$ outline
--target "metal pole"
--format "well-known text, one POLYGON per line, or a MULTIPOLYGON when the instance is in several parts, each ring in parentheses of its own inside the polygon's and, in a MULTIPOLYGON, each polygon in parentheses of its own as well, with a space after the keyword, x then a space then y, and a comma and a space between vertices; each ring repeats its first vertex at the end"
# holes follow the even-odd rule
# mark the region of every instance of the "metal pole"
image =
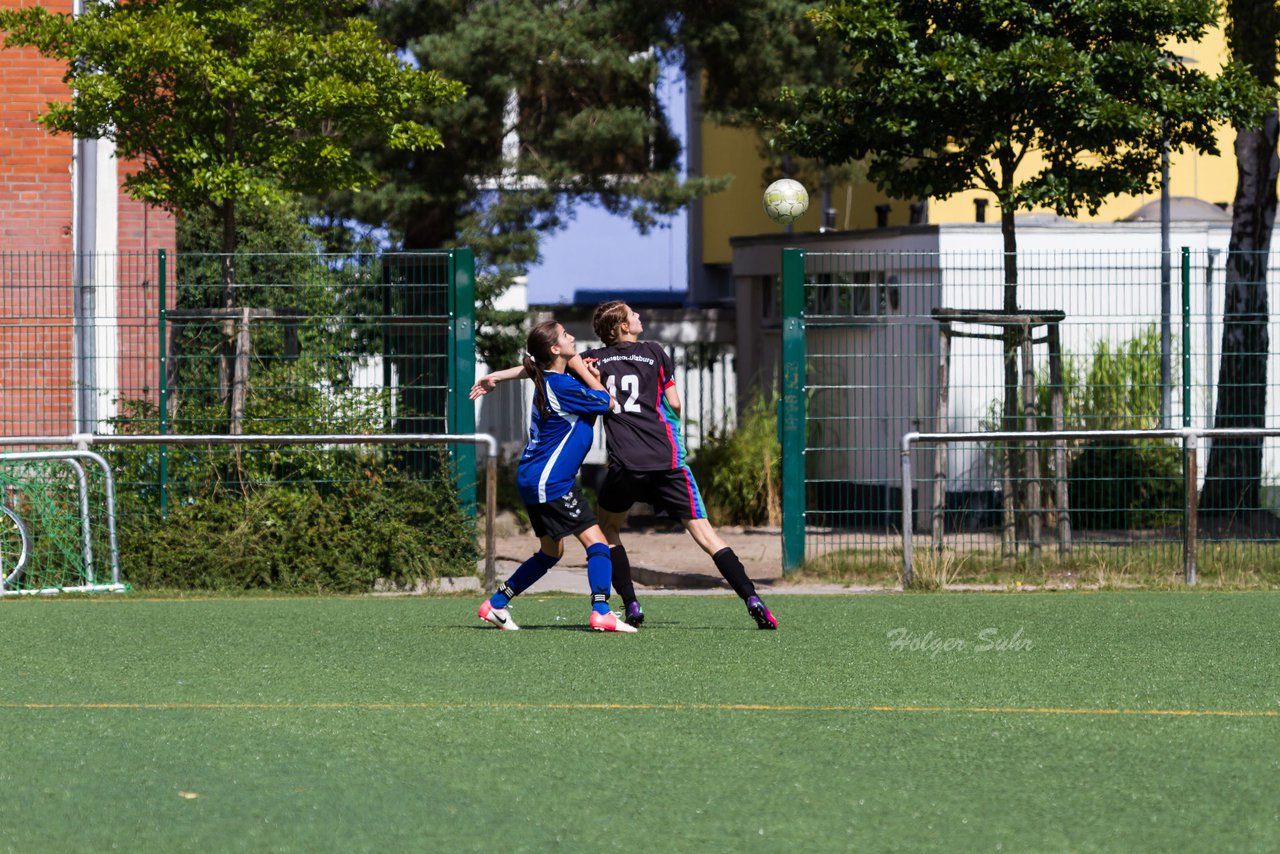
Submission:
MULTIPOLYGON (((946 486, 947 476, 947 445, 941 442, 934 451, 934 473, 932 526, 933 550, 940 555, 943 550, 945 531, 946 486)), ((951 336, 951 324, 941 323, 939 329, 939 353, 937 367, 937 387, 935 425, 939 432, 945 432, 948 426, 949 372, 951 336)))
POLYGON ((1191 389, 1191 285, 1190 248, 1184 246, 1181 250, 1182 306, 1181 316, 1182 332, 1182 408, 1183 412, 1182 427, 1190 427, 1192 410, 1191 389))
MULTIPOLYGON (((1184 486, 1185 500, 1184 527, 1184 577, 1186 585, 1194 585, 1196 580, 1197 494, 1197 440, 1189 434, 1183 437, 1184 486)), ((1181 251, 1182 299, 1182 362, 1183 428, 1190 428, 1192 411, 1191 392, 1191 355, 1190 248, 1184 246, 1181 251)))
MULTIPOLYGON (((168 432, 168 397, 167 374, 168 370, 167 353, 167 257, 166 249, 159 249, 158 254, 158 277, 159 323, 158 337, 159 349, 159 396, 158 431, 162 436, 168 432)), ((159 501, 162 518, 167 518, 168 502, 168 461, 167 446, 162 443, 159 447, 159 501)))
POLYGON ((1160 231, 1161 243, 1160 293, 1161 311, 1160 367, 1161 375, 1161 427, 1167 428, 1172 426, 1171 407, 1171 313, 1172 309, 1171 286, 1169 169, 1169 156, 1167 141, 1162 143, 1161 160, 1160 231))
MULTIPOLYGON (((1216 386, 1213 376, 1214 355, 1213 342, 1213 274, 1216 258, 1221 251, 1211 247, 1208 251, 1208 260, 1206 265, 1204 319, 1205 357, 1204 381, 1205 389, 1204 416, 1203 428, 1213 427, 1214 419, 1214 390, 1216 386)), ((1206 454, 1210 451, 1211 440, 1205 437, 1204 448, 1206 454)))
POLYGON ((485 559, 485 591, 490 592, 496 589, 496 532, 495 527, 497 499, 497 454, 491 451, 486 458, 486 480, 485 559))
POLYGON ((82 559, 84 563, 85 581, 92 585, 96 579, 93 567, 93 559, 91 529, 91 519, 89 503, 87 477, 83 466, 76 459, 72 458, 66 461, 72 466, 76 473, 79 491, 82 547, 82 559))
POLYGON ((913 582, 913 524, 912 491, 910 454, 913 443, 918 434, 908 433, 903 436, 900 454, 901 469, 902 513, 903 561, 902 580, 903 590, 909 589, 913 582))
POLYGON ((805 251, 798 249, 783 249, 782 254, 782 306, 783 310, 781 392, 779 428, 781 452, 783 521, 782 526, 782 569, 784 574, 791 574, 803 564, 805 555, 805 464, 806 432, 805 393, 806 383, 804 306, 805 294, 805 251))
POLYGON ((1197 571, 1196 566, 1197 533, 1198 525, 1197 513, 1198 509, 1197 488, 1197 464, 1196 453, 1198 444, 1194 433, 1188 432, 1183 439, 1185 512, 1184 517, 1184 538, 1183 542, 1184 560, 1184 580, 1187 585, 1192 586, 1196 584, 1197 571))

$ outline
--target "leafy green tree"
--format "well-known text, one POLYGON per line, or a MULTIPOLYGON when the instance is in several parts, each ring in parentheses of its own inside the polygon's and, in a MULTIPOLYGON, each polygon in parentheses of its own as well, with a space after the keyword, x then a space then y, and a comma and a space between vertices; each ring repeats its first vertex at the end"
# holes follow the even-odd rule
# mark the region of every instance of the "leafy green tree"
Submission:
POLYGON ((287 193, 361 187, 376 177, 352 152, 355 141, 372 132, 390 149, 415 150, 440 146, 440 132, 410 117, 419 104, 453 101, 462 87, 433 71, 414 70, 397 58, 368 22, 347 15, 357 4, 352 0, 142 0, 123 4, 92 3, 77 17, 55 13, 39 6, 0 11, 0 27, 8 31, 4 46, 30 46, 69 65, 65 79, 74 94, 69 101, 52 102, 39 120, 51 132, 113 141, 119 157, 141 164, 123 183, 132 196, 177 212, 211 208, 223 226, 223 252, 234 252, 237 204, 284 199, 287 193))
MULTIPOLYGON (((1238 123, 1235 146, 1238 179, 1233 205, 1233 222, 1226 267, 1225 301, 1215 427, 1265 427, 1269 312, 1267 293, 1267 264, 1277 204, 1277 177, 1280 172, 1277 145, 1280 129, 1273 94, 1266 114, 1253 123, 1238 123)), ((1262 448, 1261 439, 1219 439, 1212 444, 1200 503, 1207 513, 1234 514, 1261 506, 1262 448)), ((1278 40, 1280 36, 1280 12, 1272 0, 1229 0, 1227 38, 1233 58, 1247 69, 1259 86, 1273 92, 1276 80, 1278 40)))
POLYGON ((816 4, 784 0, 665 0, 604 0, 568 4, 557 0, 389 0, 371 7, 384 35, 421 62, 465 83, 468 93, 456 102, 423 107, 418 120, 442 129, 446 148, 427 158, 369 145, 369 162, 387 178, 375 192, 330 195, 320 202, 336 248, 344 245, 345 231, 354 223, 385 227, 394 243, 411 250, 466 244, 477 251, 480 353, 491 363, 506 363, 514 354, 484 330, 521 319, 492 313, 491 306, 514 278, 539 259, 540 236, 569 225, 579 204, 596 205, 633 222, 641 233, 666 224, 668 217, 700 195, 728 185, 728 176, 681 175, 682 147, 675 128, 684 118, 667 114, 653 93, 663 67, 675 67, 706 81, 702 102, 707 112, 724 121, 746 122, 759 105, 775 103, 782 81, 817 74, 815 35, 802 13, 816 4))
POLYGON ((67 61, 66 81, 74 94, 69 101, 51 103, 39 121, 52 132, 112 140, 120 157, 141 165, 124 180, 130 195, 180 213, 209 208, 222 226, 224 341, 220 388, 230 407, 233 433, 244 404, 231 390, 243 388, 243 377, 230 375, 247 369, 247 354, 234 335, 236 222, 238 205, 280 201, 294 193, 360 188, 376 176, 354 151, 356 141, 371 138, 390 150, 416 151, 441 145, 440 132, 412 117, 417 108, 455 101, 462 87, 435 72, 413 69, 395 55, 370 22, 350 16, 356 0, 143 0, 125 3, 90 3, 80 16, 58 15, 38 6, 0 12, 0 29, 8 30, 5 46, 33 46, 44 55, 67 61))
POLYGON ((1108 196, 1153 191, 1164 146, 1215 153, 1214 123, 1258 115, 1262 107, 1261 90, 1238 63, 1228 64, 1217 78, 1182 64, 1166 45, 1172 40, 1197 41, 1216 20, 1214 0, 1126 0, 1106 4, 1074 0, 1049 4, 1018 0, 958 4, 941 0, 863 0, 831 3, 810 15, 823 35, 838 44, 842 57, 829 86, 795 98, 802 115, 783 126, 782 141, 801 153, 836 162, 867 157, 869 178, 895 198, 946 197, 972 188, 990 192, 999 204, 1006 256, 1004 309, 1017 310, 1016 211, 1044 206, 1071 217, 1084 208, 1094 213, 1108 196))
MULTIPOLYGON (((839 46, 841 58, 827 87, 793 96, 800 117, 783 122, 781 140, 797 152, 834 163, 866 157, 868 178, 890 195, 902 198, 941 197, 976 188, 993 194, 1000 209, 1004 254, 1003 311, 1018 312, 1015 212, 1045 206, 1064 216, 1097 209, 1109 195, 1150 192, 1155 187, 1162 150, 1215 152, 1214 123, 1253 120, 1265 106, 1264 92, 1239 63, 1229 63, 1216 78, 1180 62, 1168 45, 1173 41, 1196 41, 1216 19, 1216 0, 1062 0, 1052 3, 1012 0, 960 3, 940 0, 842 0, 810 14, 821 34, 839 46)), ((1004 336, 1004 429, 1018 429, 1017 330, 1010 325, 1004 336)))

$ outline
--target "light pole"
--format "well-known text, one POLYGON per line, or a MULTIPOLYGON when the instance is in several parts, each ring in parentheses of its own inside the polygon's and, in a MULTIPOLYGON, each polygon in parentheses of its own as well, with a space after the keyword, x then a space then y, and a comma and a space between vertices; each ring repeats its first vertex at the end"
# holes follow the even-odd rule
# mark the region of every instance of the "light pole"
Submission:
MULTIPOLYGON (((1160 229, 1161 243, 1161 321, 1160 358, 1161 408, 1160 427, 1167 429, 1172 427, 1172 347, 1171 316, 1172 308, 1171 285, 1170 210, 1169 177, 1169 126, 1167 118, 1161 116, 1161 139, 1160 229)), ((1170 55, 1166 61, 1170 64, 1176 63, 1183 66, 1193 64, 1195 60, 1185 56, 1170 55)))
POLYGON ((1171 392, 1172 388, 1171 364, 1171 271, 1170 226, 1169 169, 1169 155, 1167 135, 1162 125, 1161 177, 1160 196, 1161 278, 1160 283, 1161 319, 1160 339, 1161 428, 1167 429, 1172 426, 1171 414, 1172 410, 1171 392))

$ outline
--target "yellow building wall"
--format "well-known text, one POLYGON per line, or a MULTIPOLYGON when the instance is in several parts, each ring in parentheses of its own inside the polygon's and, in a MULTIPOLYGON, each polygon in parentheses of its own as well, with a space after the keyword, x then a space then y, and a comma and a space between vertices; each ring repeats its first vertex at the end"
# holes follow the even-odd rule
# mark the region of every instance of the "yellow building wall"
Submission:
MULTIPOLYGON (((771 221, 763 212, 761 197, 765 186, 782 174, 766 174, 764 161, 759 154, 759 139, 755 131, 724 127, 704 121, 702 131, 702 165, 704 175, 731 175, 734 181, 726 191, 705 198, 702 211, 704 264, 730 264, 729 237, 785 232, 785 227, 771 221)), ((1191 196, 1216 204, 1232 201, 1236 183, 1233 128, 1222 126, 1216 133, 1220 155, 1214 156, 1183 152, 1171 152, 1169 190, 1171 196, 1191 196)), ((888 226, 906 225, 910 222, 909 200, 890 199, 868 183, 834 185, 831 192, 831 207, 835 209, 835 228, 842 230, 876 228, 876 206, 889 203, 888 226)), ((972 189, 945 199, 928 199, 927 223, 975 222, 975 198, 988 198, 986 221, 999 222, 999 212, 990 193, 972 189)), ((1212 29, 1200 43, 1177 43, 1170 48, 1196 69, 1216 76, 1228 52, 1223 31, 1212 29)), ((1159 190, 1147 195, 1110 197, 1093 216, 1083 209, 1075 217, 1082 221, 1113 221, 1127 217, 1144 204, 1159 199, 1159 190)), ((796 232, 817 231, 821 224, 820 188, 809 185, 810 209, 793 227, 796 232)), ((1029 174, 1037 165, 1030 157, 1024 170, 1029 174)))

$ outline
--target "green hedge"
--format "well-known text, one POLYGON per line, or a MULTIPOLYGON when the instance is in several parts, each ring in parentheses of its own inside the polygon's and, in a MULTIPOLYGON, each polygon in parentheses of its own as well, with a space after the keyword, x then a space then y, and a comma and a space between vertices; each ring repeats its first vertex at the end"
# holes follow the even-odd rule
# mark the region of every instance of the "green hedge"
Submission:
POLYGON ((478 554, 475 521, 463 514, 444 475, 430 482, 371 479, 321 488, 305 483, 256 487, 246 496, 225 490, 177 503, 164 520, 155 514, 125 514, 120 521, 121 562, 125 579, 136 587, 223 590, 271 589, 276 591, 357 593, 371 591, 380 578, 396 584, 411 584, 420 579, 473 575, 478 554))

